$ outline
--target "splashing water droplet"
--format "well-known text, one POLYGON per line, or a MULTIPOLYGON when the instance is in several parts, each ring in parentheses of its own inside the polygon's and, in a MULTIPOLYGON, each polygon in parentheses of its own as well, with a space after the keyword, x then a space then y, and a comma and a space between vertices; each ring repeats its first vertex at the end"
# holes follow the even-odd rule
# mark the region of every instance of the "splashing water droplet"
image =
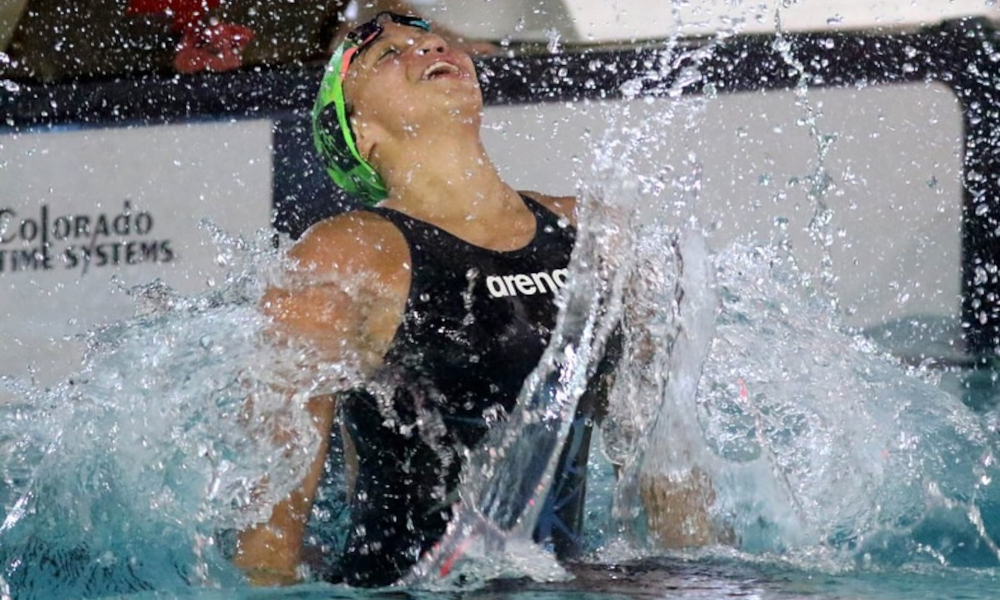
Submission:
POLYGON ((556 28, 546 28, 544 31, 544 35, 547 41, 547 51, 552 54, 558 54, 562 51, 561 44, 561 33, 556 28))

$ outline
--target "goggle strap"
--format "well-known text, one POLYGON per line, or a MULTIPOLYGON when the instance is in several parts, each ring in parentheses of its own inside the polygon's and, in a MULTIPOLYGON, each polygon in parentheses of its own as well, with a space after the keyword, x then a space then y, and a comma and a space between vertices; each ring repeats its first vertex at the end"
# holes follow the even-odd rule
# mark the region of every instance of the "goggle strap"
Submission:
POLYGON ((340 76, 342 81, 345 78, 350 67, 357 54, 375 39, 382 31, 381 27, 369 34, 364 40, 349 48, 345 49, 341 63, 341 71, 340 76))

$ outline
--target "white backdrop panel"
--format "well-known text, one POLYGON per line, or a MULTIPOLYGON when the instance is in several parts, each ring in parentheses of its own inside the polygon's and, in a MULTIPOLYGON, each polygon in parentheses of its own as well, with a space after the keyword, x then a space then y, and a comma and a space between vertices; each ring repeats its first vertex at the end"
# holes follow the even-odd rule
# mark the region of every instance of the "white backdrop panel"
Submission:
POLYGON ((268 227, 272 202, 271 167, 271 120, 254 120, 98 129, 63 129, 0 136, 0 303, 3 331, 0 346, 0 374, 23 376, 35 369, 37 382, 46 385, 63 378, 77 366, 82 352, 81 343, 65 338, 132 314, 132 302, 111 283, 115 275, 126 285, 138 285, 160 279, 184 294, 205 290, 208 281, 223 272, 215 263, 218 252, 200 221, 209 220, 232 234, 246 234, 268 227))
MULTIPOLYGON (((606 130, 616 131, 650 120, 663 125, 645 160, 637 161, 635 172, 646 175, 687 171, 686 161, 692 156, 702 170, 702 189, 696 210, 717 249, 739 238, 771 239, 777 222, 784 221, 800 264, 818 274, 821 254, 806 230, 815 210, 806 193, 821 170, 816 142, 806 122, 811 108, 819 135, 834 137, 822 166, 831 187, 825 198, 833 211, 835 289, 849 315, 849 325, 868 326, 910 315, 953 317, 960 313, 963 120, 961 109, 953 93, 944 85, 908 84, 857 89, 810 89, 805 106, 792 91, 719 95, 713 99, 554 104, 498 107, 487 110, 486 144, 508 180, 521 188, 571 195, 587 178, 593 155, 586 140, 601 140, 606 130)), ((670 201, 665 196, 648 201, 670 201)))

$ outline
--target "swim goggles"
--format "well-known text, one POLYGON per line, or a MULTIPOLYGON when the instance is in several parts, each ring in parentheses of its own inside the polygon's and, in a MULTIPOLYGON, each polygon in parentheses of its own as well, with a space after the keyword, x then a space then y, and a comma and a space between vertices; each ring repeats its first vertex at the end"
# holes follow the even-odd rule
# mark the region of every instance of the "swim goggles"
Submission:
POLYGON ((423 19, 389 12, 380 12, 372 19, 351 30, 333 54, 326 68, 312 113, 312 120, 314 143, 323 161, 328 174, 339 187, 351 194, 358 195, 369 205, 376 204, 387 196, 387 190, 383 179, 360 154, 355 143, 344 96, 344 81, 351 65, 361 52, 375 42, 382 33, 387 22, 419 28, 424 31, 430 31, 430 24, 423 19))

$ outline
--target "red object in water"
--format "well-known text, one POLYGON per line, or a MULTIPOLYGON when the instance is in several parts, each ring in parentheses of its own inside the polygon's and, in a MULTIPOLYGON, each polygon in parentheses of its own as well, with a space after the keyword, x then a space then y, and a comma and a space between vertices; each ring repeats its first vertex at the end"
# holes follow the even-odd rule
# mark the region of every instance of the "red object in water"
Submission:
POLYGON ((172 18, 172 28, 180 33, 181 37, 173 63, 176 70, 182 73, 194 73, 206 70, 213 71, 224 71, 239 68, 242 62, 242 50, 254 36, 254 31, 243 25, 219 22, 212 24, 207 19, 208 14, 222 4, 222 0, 129 0, 126 10, 126 14, 162 14, 172 18))

